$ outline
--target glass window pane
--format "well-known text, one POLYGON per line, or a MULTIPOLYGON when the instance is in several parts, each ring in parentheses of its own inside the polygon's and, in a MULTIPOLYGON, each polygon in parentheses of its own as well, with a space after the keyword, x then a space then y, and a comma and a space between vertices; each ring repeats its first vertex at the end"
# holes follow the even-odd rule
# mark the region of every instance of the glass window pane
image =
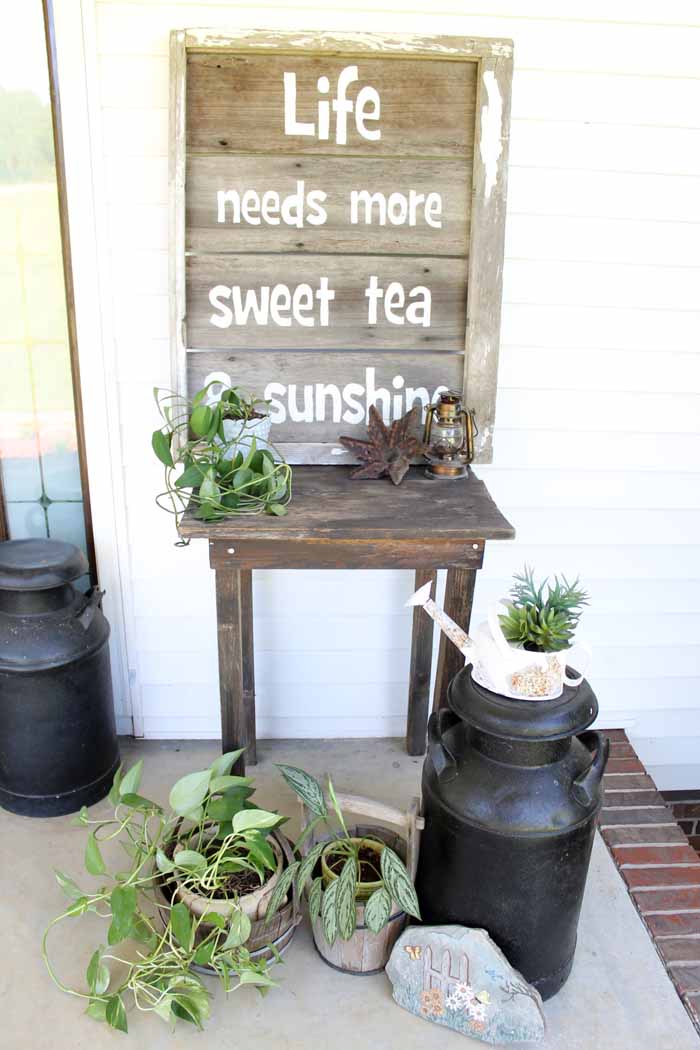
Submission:
POLYGON ((85 530, 68 337, 62 253, 47 60, 41 0, 27 0, 13 8, 13 32, 0 35, 0 375, 0 463, 10 538, 50 536, 71 541, 86 549, 85 530))

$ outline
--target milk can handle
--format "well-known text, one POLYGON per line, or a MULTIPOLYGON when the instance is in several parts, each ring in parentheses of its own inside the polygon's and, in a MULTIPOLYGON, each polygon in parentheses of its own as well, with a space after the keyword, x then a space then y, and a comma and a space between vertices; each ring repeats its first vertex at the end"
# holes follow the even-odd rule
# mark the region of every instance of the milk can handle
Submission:
POLYGON ((609 738, 596 731, 589 731, 579 734, 578 738, 584 746, 595 753, 594 757, 589 767, 572 782, 572 795, 577 802, 584 806, 590 806, 596 799, 598 789, 607 763, 610 745, 609 738))
POLYGON ((443 741, 443 734, 459 722, 459 717, 446 706, 433 712, 428 720, 428 752, 436 773, 439 777, 447 767, 456 767, 457 763, 454 755, 443 741))
POLYGON ((102 605, 102 599, 105 593, 96 586, 88 593, 86 601, 76 616, 77 620, 86 632, 88 630, 94 618, 98 608, 101 609, 102 605))

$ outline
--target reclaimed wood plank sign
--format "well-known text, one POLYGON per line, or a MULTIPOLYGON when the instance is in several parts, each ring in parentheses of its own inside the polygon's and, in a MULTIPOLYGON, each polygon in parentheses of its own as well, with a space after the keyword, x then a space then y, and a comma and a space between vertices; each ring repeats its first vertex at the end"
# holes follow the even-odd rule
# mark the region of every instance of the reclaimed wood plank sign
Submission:
POLYGON ((181 30, 171 34, 171 333, 174 388, 188 394, 214 379, 269 398, 273 440, 291 463, 343 463, 353 458, 337 441, 340 434, 362 436, 372 403, 389 422, 416 404, 426 407, 444 389, 460 389, 477 419, 476 462, 491 459, 500 317, 512 50, 511 41, 434 37, 241 32, 227 35, 207 30, 181 30))

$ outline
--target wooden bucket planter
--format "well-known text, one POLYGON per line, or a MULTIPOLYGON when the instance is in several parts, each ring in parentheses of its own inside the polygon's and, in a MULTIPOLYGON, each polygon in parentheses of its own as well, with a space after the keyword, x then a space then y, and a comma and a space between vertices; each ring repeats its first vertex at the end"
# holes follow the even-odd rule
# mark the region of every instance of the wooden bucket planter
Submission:
MULTIPOLYGON (((303 919, 300 899, 294 886, 288 895, 288 899, 268 923, 263 918, 252 921, 251 933, 245 945, 252 958, 272 960, 276 952, 282 955, 292 941, 296 928, 303 919)), ((291 843, 279 829, 275 829, 272 834, 284 854, 284 868, 294 862, 295 858, 291 843)), ((202 940, 212 929, 212 925, 202 923, 198 928, 197 941, 202 940)), ((209 967, 194 965, 193 969, 206 974, 212 974, 216 971, 209 967)), ((171 895, 165 888, 164 879, 159 883, 162 894, 170 901, 171 895)))
MULTIPOLYGON (((314 943, 318 953, 328 965, 342 972, 360 976, 369 976, 383 971, 396 941, 406 924, 407 915, 396 907, 384 928, 377 934, 371 932, 364 924, 364 905, 357 904, 357 929, 349 940, 338 939, 330 946, 324 936, 320 915, 312 924, 314 943)), ((406 865, 411 879, 415 879, 418 861, 419 840, 424 821, 418 814, 419 801, 415 797, 405 812, 370 799, 336 792, 338 803, 343 811, 381 821, 390 827, 372 824, 359 824, 347 827, 351 836, 370 837, 384 842, 399 855, 406 865)), ((331 841, 334 836, 313 834, 305 845, 305 853, 320 841, 331 841)), ((302 803, 302 828, 310 821, 311 815, 302 803)))

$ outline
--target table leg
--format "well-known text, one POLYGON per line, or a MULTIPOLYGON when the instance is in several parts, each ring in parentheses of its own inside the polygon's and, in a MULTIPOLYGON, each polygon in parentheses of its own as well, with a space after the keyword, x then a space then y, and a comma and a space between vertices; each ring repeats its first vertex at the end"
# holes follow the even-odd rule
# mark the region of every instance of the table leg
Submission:
MULTIPOLYGON (((444 605, 445 612, 465 631, 469 630, 476 577, 476 570, 470 569, 448 568, 444 605)), ((463 668, 465 660, 464 654, 441 632, 440 643, 433 699, 433 710, 447 705, 447 687, 454 676, 463 668)))
MULTIPOLYGON (((216 599, 220 697, 222 729, 222 751, 227 752, 244 746, 247 741, 247 733, 244 688, 241 601, 241 571, 229 568, 216 569, 216 599)), ((243 755, 235 764, 232 771, 233 775, 242 775, 245 771, 245 761, 243 755)))
MULTIPOLYGON (((406 749, 409 755, 421 755, 425 753, 426 743, 426 731, 428 715, 433 639, 433 621, 420 606, 413 609, 412 638, 406 741, 406 749)), ((430 581, 435 584, 437 575, 434 570, 417 569, 415 573, 415 590, 430 581)))
POLYGON ((241 628, 243 668, 242 672, 243 688, 243 703, 245 710, 247 747, 245 757, 248 765, 257 765, 256 742, 255 681, 254 654, 253 604, 252 585, 252 570, 241 570, 241 628))

